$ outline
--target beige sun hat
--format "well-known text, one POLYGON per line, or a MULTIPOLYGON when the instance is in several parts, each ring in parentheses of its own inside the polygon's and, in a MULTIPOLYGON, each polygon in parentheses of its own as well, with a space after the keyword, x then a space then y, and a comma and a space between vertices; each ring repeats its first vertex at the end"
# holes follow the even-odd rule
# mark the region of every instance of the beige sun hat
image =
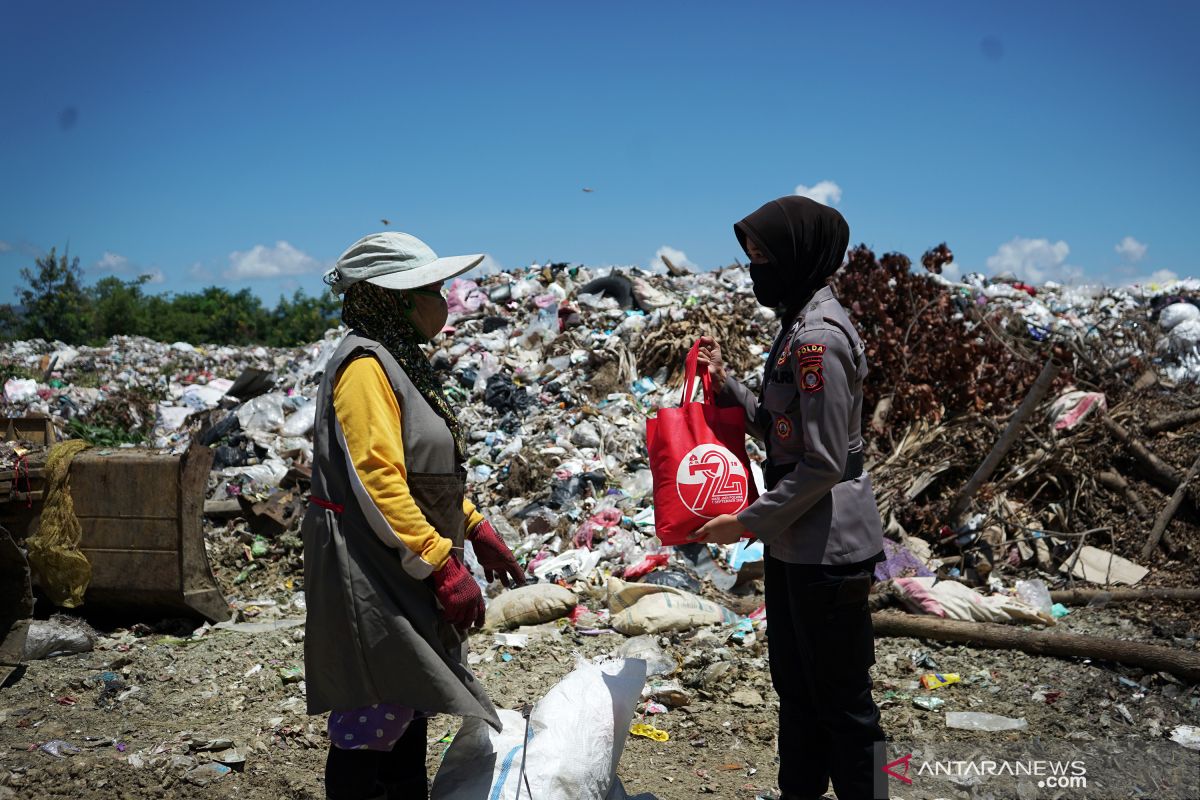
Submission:
POLYGON ((364 280, 388 289, 405 290, 438 283, 466 272, 482 262, 484 254, 440 257, 426 244, 416 237, 402 232, 387 231, 368 235, 358 240, 340 256, 334 267, 325 273, 324 280, 335 294, 341 294, 353 284, 364 280))

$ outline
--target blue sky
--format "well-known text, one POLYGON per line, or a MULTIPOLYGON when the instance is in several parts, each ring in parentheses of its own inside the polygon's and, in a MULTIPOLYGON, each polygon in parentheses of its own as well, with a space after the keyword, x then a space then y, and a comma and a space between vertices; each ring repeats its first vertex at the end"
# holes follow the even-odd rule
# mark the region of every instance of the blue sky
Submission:
POLYGON ((945 239, 963 270, 1011 269, 1030 279, 1069 278, 1123 282, 1167 271, 1194 276, 1200 178, 1199 4, 1193 3, 1007 3, 609 2, 309 3, 3 2, 0 9, 0 274, 11 287, 36 253, 68 244, 88 276, 155 274, 154 290, 191 291, 213 283, 250 287, 269 301, 297 287, 320 292, 320 273, 356 238, 384 227, 415 233, 441 254, 484 252, 504 268, 553 259, 593 265, 649 264, 664 247, 707 269, 741 257, 730 224, 773 197, 805 190, 844 212, 856 242, 917 256, 945 239))

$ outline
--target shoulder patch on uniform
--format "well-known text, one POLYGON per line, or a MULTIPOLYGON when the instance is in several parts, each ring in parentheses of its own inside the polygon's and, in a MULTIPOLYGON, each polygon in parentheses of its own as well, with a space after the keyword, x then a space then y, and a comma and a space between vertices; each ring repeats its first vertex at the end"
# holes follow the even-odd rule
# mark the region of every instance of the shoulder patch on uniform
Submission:
POLYGON ((822 370, 822 360, 820 356, 815 356, 799 361, 799 387, 809 393, 814 393, 822 390, 824 385, 822 370))
POLYGON ((796 349, 797 357, 802 361, 812 357, 822 357, 826 349, 826 345, 815 343, 806 343, 801 345, 796 349))

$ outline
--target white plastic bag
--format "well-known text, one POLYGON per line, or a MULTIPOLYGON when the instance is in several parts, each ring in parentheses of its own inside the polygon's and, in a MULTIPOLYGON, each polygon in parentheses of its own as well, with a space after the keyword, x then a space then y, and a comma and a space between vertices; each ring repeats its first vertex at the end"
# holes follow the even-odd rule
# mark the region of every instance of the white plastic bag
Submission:
POLYGON ((1016 730, 1024 730, 1029 726, 1025 718, 1013 718, 982 712, 962 712, 952 711, 945 714, 945 721, 948 728, 989 732, 1016 730))
POLYGON ((1170 331, 1181 323, 1191 320, 1193 321, 1200 320, 1200 308, 1190 303, 1180 303, 1170 304, 1162 309, 1159 318, 1159 324, 1163 331, 1170 331))
POLYGON ((91 651, 96 639, 96 634, 88 625, 81 620, 63 616, 56 616, 48 620, 34 620, 29 625, 21 659, 28 661, 91 651))
POLYGON ((1200 319, 1183 320, 1171 329, 1169 337, 1171 347, 1178 354, 1183 355, 1200 351, 1200 319))
POLYGON ((263 432, 273 433, 278 431, 283 424, 284 418, 283 406, 286 399, 285 395, 280 392, 273 392, 256 397, 248 401, 238 408, 236 412, 242 429, 250 433, 263 432))
POLYGON ((35 380, 29 379, 10 378, 4 385, 4 392, 6 400, 11 403, 21 403, 38 398, 38 385, 35 380))
POLYGON ((1017 598, 1028 605, 1038 609, 1049 615, 1053 604, 1049 590, 1045 582, 1039 579, 1032 580, 1020 580, 1016 582, 1015 587, 1017 598))
POLYGON ((316 406, 315 402, 309 402, 287 417, 282 426, 281 433, 284 437, 302 437, 308 435, 313 429, 315 425, 315 414, 316 406))
POLYGON ((498 711, 504 728, 499 734, 478 718, 467 718, 446 754, 432 785, 431 800, 513 800, 519 793, 543 800, 604 800, 612 796, 624 796, 623 789, 609 795, 619 783, 615 774, 645 677, 645 663, 638 658, 600 663, 581 662, 536 704, 527 723, 517 711, 498 711))

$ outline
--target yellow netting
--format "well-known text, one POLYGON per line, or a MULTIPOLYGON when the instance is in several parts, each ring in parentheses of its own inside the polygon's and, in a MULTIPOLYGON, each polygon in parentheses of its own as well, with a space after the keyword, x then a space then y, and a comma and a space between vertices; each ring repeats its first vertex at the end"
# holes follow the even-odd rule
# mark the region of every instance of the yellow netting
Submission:
POLYGON ((91 446, 85 440, 74 439, 56 444, 49 452, 44 470, 46 484, 42 513, 37 531, 27 542, 30 564, 38 576, 40 585, 52 602, 63 607, 72 608, 81 605, 91 578, 91 564, 78 547, 82 533, 80 524, 75 514, 69 484, 69 472, 75 455, 91 446))

